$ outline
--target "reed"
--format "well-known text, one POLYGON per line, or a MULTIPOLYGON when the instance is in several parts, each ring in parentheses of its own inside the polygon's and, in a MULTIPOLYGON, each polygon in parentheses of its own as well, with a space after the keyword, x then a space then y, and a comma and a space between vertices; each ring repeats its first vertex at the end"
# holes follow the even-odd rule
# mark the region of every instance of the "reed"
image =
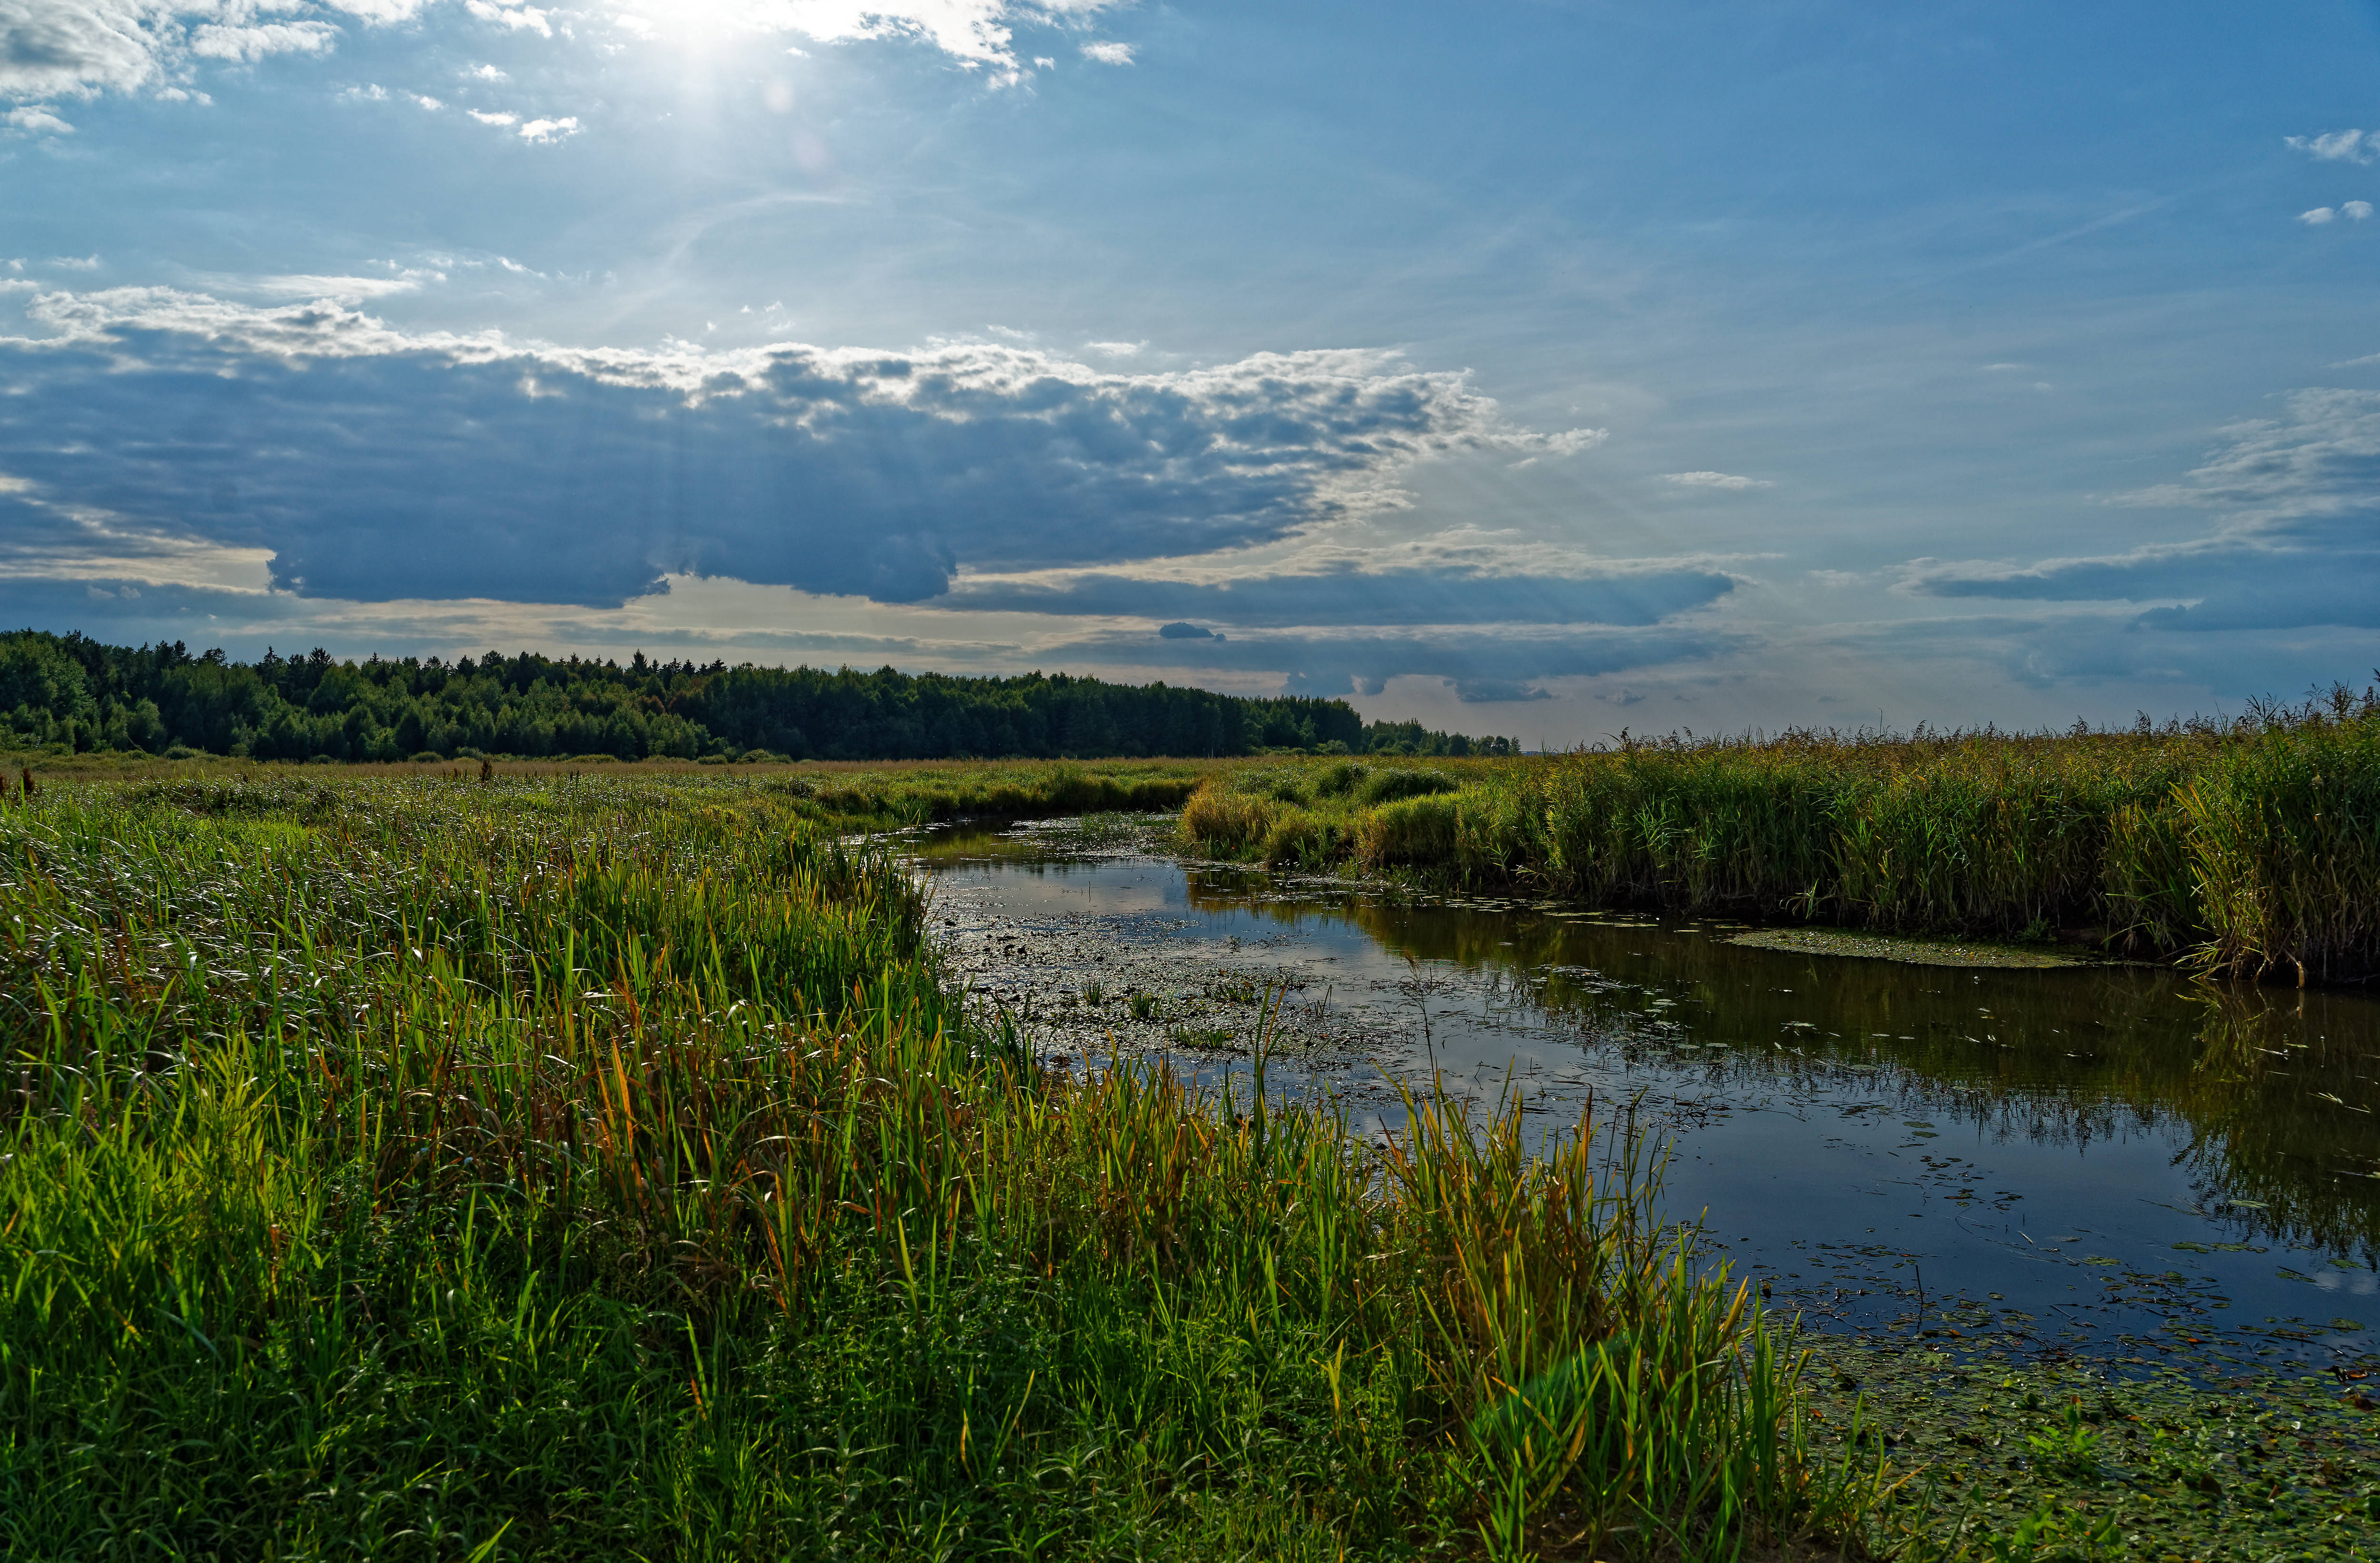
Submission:
POLYGON ((12 1557, 1063 1557, 1528 1555, 1716 1557, 1861 1526, 1879 1505, 1879 1471, 1814 1456, 1798 1412, 1797 1364, 1690 1233, 1645 1221, 1658 1159, 1623 1118, 1531 1147, 1516 1110, 1481 1120, 1434 1095, 1411 1098, 1391 1145, 1368 1145, 1330 1105, 1198 1092, 1161 1065, 1062 1078, 1036 1072, 1013 1033, 963 1011, 939 978, 924 895, 893 861, 820 828, 795 796, 708 777, 550 776, 45 786, 0 817, 0 1548, 12 1557))
POLYGON ((2232 974, 2345 981, 2380 972, 2380 692, 2340 690, 2297 708, 2257 707, 2232 724, 2030 736, 1981 732, 1889 739, 1796 733, 1768 741, 1666 740, 1518 760, 1434 762, 1428 770, 1315 764, 1235 768, 1210 776, 1182 813, 1182 836, 1199 852, 1614 904, 2014 938, 2080 938, 2232 974))

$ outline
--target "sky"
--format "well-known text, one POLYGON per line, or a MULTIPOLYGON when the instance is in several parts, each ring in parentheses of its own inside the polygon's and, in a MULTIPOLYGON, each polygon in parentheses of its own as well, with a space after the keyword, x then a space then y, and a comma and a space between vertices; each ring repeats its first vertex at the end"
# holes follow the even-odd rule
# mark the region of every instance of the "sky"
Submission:
POLYGON ((1564 747, 1636 732, 2128 723, 2372 679, 2380 657, 2380 3, 1470 0, 1470 4, 859 0, 0 0, 0 625, 230 650, 426 656, 510 651, 987 673, 1040 670, 1348 698, 1366 714, 1564 747))

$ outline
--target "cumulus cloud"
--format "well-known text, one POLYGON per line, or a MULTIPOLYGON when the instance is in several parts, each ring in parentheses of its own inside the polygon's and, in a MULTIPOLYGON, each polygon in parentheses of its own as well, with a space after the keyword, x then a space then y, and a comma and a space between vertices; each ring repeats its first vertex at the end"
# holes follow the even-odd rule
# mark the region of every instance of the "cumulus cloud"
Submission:
POLYGON ((1659 474, 1665 481, 1683 486, 1732 491, 1742 491, 1773 486, 1772 481, 1712 470, 1698 470, 1659 474))
POLYGON ((2321 206, 2300 214, 2298 221, 2312 226, 2327 225, 2335 220, 2338 214, 2334 209, 2328 206, 2321 206))
MULTIPOLYGON (((217 543, 270 550, 276 583, 309 594, 373 601, 467 597, 609 604, 649 592, 668 573, 710 575, 901 602, 941 597, 958 573, 1086 569, 1262 544, 1402 503, 1399 479, 1413 463, 1462 452, 1549 450, 1576 441, 1512 427, 1463 374, 1418 371, 1389 354, 1326 351, 1268 354, 1206 369, 1123 375, 1012 344, 947 344, 901 353, 785 344, 728 351, 565 348, 488 335, 409 334, 330 302, 267 310, 163 288, 36 295, 27 312, 50 336, 0 338, 0 372, 24 394, 0 398, 0 467, 33 482, 46 500, 106 510, 133 525, 188 527, 217 543)), ((1631 592, 1706 601, 1724 586, 1609 583, 1467 587, 1512 599, 1574 589, 1620 612, 1631 592)))
POLYGON ((550 19, 551 10, 528 6, 521 0, 466 0, 466 9, 476 18, 515 30, 533 31, 543 37, 552 37, 553 30, 550 19))
POLYGON ((2300 391, 2288 397, 2285 417, 2233 425, 2206 462, 2180 481, 2121 495, 2123 504, 2215 509, 2226 514, 2212 531, 2105 555, 2054 558, 2031 563, 1915 561, 1902 570, 1901 588, 1925 596, 2136 604, 2136 628, 2192 630, 2345 626, 2380 628, 2380 392, 2325 389, 2300 391))
MULTIPOLYGON (((755 28, 789 29, 822 42, 847 42, 870 39, 908 39, 934 47, 965 68, 983 71, 993 85, 1020 81, 1029 67, 1014 51, 1014 29, 1021 24, 1047 26, 1084 23, 1122 0, 746 0, 730 11, 755 28)), ((1110 64, 1130 64, 1129 45, 1093 45, 1085 52, 1110 64), (1102 47, 1124 51, 1122 60, 1090 52, 1102 47)), ((1053 63, 1048 56, 1038 56, 1029 65, 1045 68, 1053 63)))
POLYGON ((19 100, 92 96, 104 92, 176 93, 199 61, 249 64, 275 54, 322 54, 334 46, 341 30, 325 16, 344 15, 367 23, 396 21, 416 13, 420 0, 0 0, 0 97, 19 100))
POLYGON ((2341 214, 2351 220, 2362 221, 2372 217, 2374 209, 2372 203, 2362 200, 2345 201, 2340 208, 2341 214))
POLYGON ((27 134, 73 134, 74 127, 64 119, 49 105, 23 105, 0 116, 0 124, 5 124, 9 129, 27 134))
POLYGON ((2361 129, 2350 128, 2310 137, 2293 136, 2285 138, 2285 143, 2319 160, 2369 163, 2380 157, 2380 133, 2368 134, 2361 129))
POLYGON ((1106 41, 1085 43, 1080 50, 1083 55, 1095 62, 1111 66, 1128 66, 1135 63, 1134 46, 1124 43, 1106 41))

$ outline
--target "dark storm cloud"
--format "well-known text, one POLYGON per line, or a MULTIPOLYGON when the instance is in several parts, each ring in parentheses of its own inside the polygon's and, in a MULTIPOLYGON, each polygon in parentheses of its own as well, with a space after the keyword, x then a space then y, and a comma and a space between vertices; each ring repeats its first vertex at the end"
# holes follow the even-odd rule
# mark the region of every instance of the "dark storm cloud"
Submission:
POLYGON ((1592 435, 1515 433, 1457 375, 1415 372, 1376 354, 1270 354, 1208 370, 1123 376, 1018 348, 974 344, 888 354, 783 346, 727 354, 570 350, 488 337, 412 336, 332 304, 261 311, 165 290, 41 295, 27 311, 55 336, 0 340, 0 471, 54 507, 104 511, 120 527, 272 550, 274 584, 311 596, 372 601, 474 597, 607 606, 655 590, 665 573, 698 573, 901 603, 937 597, 962 564, 988 572, 1090 566, 1249 545, 1392 498, 1396 474, 1414 460, 1459 449, 1574 450, 1592 435))
POLYGON ((1496 623, 1649 625, 1713 602, 1732 589, 1730 577, 1705 569, 1686 568, 1584 577, 1495 575, 1442 569, 1271 576, 1214 583, 1141 579, 1106 574, 1067 578, 1054 582, 962 581, 953 593, 951 606, 1075 615, 1136 616, 1245 627, 1427 624, 1472 625, 1496 623))

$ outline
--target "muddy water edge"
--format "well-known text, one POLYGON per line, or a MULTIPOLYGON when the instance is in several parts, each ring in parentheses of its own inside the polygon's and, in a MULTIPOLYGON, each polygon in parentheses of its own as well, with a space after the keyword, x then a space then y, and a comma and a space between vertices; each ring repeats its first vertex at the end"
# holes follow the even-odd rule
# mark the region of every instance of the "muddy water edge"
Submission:
POLYGON ((2198 983, 2165 967, 2086 961, 2056 953, 1672 920, 1529 900, 1439 897, 1181 861, 1167 850, 1169 819, 1111 817, 920 832, 907 845, 936 885, 938 934, 975 1000, 1015 1017, 1050 1067, 1075 1070, 1160 1056, 1215 1089, 1248 1093, 1249 1044, 1269 1005, 1278 1006, 1268 1088, 1281 1095, 1332 1100, 1377 1136, 1402 1123, 1400 1089, 1522 1101, 1549 1132, 1569 1129, 1590 1101, 1603 1122, 1626 1114, 1669 1144, 1668 1215, 1702 1222, 1714 1252, 1807 1332, 1820 1417, 1888 1443, 1923 1478, 1935 1507, 2112 1547, 2125 1525, 2148 1524, 2176 1557, 2358 1556, 2380 1507, 2380 1006, 2368 993, 2198 983))

